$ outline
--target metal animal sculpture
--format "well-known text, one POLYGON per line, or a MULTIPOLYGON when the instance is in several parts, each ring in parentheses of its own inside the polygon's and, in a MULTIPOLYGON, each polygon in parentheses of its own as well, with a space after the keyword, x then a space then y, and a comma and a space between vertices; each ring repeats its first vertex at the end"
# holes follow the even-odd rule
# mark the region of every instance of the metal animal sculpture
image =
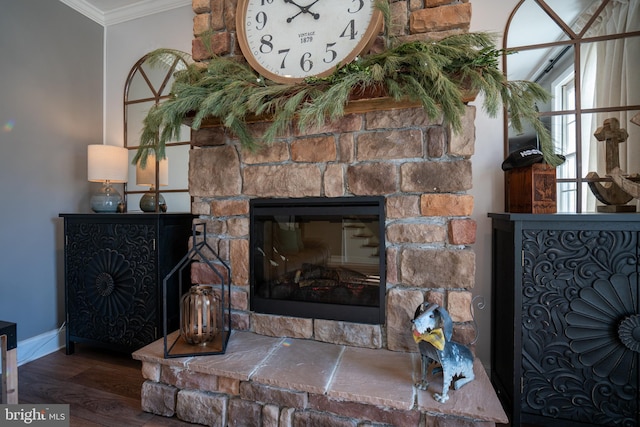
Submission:
POLYGON ((424 302, 417 308, 412 323, 413 337, 418 344, 421 355, 421 381, 415 385, 422 390, 428 390, 427 372, 429 365, 433 362, 437 362, 441 367, 432 370, 434 374, 441 370, 443 375, 442 393, 434 393, 433 396, 436 401, 443 403, 447 401, 449 388, 453 385, 455 391, 475 378, 473 368, 474 356, 467 346, 451 341, 453 330, 453 323, 447 311, 438 305, 424 302))

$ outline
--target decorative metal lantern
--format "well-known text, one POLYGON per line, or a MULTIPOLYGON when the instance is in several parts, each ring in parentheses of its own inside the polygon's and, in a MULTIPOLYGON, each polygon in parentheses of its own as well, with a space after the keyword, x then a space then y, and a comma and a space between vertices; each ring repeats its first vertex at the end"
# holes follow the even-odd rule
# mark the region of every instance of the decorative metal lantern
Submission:
POLYGON ((206 345, 210 342, 214 341, 219 331, 218 324, 221 323, 218 318, 220 311, 217 305, 217 299, 214 293, 213 286, 209 285, 193 285, 190 289, 188 293, 184 294, 181 300, 180 313, 180 332, 181 336, 188 344, 197 345, 206 345))
POLYGON ((164 357, 167 358, 222 354, 225 352, 231 331, 230 282, 230 269, 214 250, 207 243, 206 224, 194 224, 192 236, 193 242, 189 251, 164 279, 163 284, 163 301, 164 357), (168 299, 168 283, 176 283, 170 280, 176 273, 178 277, 178 295, 182 295, 180 303, 180 331, 168 331, 167 309, 168 299), (191 277, 190 270, 194 263, 205 264, 213 274, 209 275, 216 283, 206 284, 191 284, 188 290, 184 283, 186 277, 191 277), (202 227, 202 232, 198 232, 198 227, 202 227), (198 236, 202 237, 201 242, 197 240, 198 236))

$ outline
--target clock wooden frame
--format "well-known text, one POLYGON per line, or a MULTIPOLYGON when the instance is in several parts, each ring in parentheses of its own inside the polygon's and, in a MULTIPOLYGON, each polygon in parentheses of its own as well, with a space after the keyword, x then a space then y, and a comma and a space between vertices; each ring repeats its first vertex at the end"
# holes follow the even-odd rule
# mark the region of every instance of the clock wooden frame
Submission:
MULTIPOLYGON (((243 55, 250 66, 263 77, 278 83, 298 83, 309 77, 326 77, 330 75, 335 71, 337 67, 347 64, 354 60, 357 56, 369 50, 375 41, 377 35, 381 32, 383 24, 383 16, 380 10, 374 4, 372 15, 365 32, 360 37, 360 39, 352 50, 341 58, 336 61, 336 67, 332 67, 320 73, 312 73, 303 77, 295 77, 278 74, 271 71, 264 67, 259 59, 254 55, 247 39, 246 26, 247 10, 251 0, 238 0, 236 12, 236 32, 237 40, 243 55)), ((328 25, 322 28, 330 29, 332 27, 328 25)), ((321 3, 317 5, 320 7, 321 3)))

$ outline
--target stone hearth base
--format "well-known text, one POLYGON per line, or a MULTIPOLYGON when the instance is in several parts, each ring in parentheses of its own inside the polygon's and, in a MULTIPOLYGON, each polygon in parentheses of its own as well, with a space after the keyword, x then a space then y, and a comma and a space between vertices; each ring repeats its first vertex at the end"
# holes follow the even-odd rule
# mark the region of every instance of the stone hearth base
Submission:
POLYGON ((474 366, 476 379, 459 390, 450 390, 448 403, 440 404, 433 399, 432 392, 441 390, 441 376, 435 376, 428 391, 420 391, 413 386, 420 374, 419 354, 344 346, 308 340, 262 336, 249 332, 233 331, 225 355, 163 359, 163 339, 134 352, 133 358, 142 361, 143 376, 147 380, 142 387, 142 406, 144 411, 168 417, 176 416, 184 421, 212 426, 271 426, 275 427, 312 426, 348 427, 379 425, 437 427, 488 427, 508 421, 480 361, 476 359, 474 366))

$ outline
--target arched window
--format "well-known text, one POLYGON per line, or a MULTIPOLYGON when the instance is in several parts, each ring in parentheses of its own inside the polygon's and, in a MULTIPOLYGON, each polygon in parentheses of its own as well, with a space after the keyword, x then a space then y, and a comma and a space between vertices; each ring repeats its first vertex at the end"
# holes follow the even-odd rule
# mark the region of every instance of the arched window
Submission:
MULTIPOLYGON (((609 118, 618 118, 621 127, 627 129, 629 136, 626 143, 620 145, 619 154, 620 168, 628 173, 640 173, 640 167, 640 89, 640 0, 521 0, 513 11, 506 26, 503 47, 509 51, 518 51, 504 56, 504 67, 509 80, 528 80, 537 82, 549 91, 553 98, 547 105, 537 105, 543 122, 549 127, 557 152, 564 154, 568 160, 557 169, 558 212, 592 212, 596 210, 596 199, 589 189, 587 177, 588 172, 597 172, 601 178, 607 174, 605 143, 597 140, 593 133, 609 118)), ((505 122, 505 155, 521 147, 537 143, 536 136, 532 129, 519 133, 510 128, 508 118, 505 122)))
MULTIPOLYGON (((167 144, 166 153, 166 161, 159 162, 155 159, 144 169, 129 165, 129 179, 124 190, 128 212, 140 210, 151 211, 191 212, 191 202, 188 187, 188 158, 191 140, 190 127, 183 126, 180 138, 167 144)), ((124 94, 124 146, 129 149, 130 164, 137 151, 144 120, 150 108, 161 103, 170 97, 175 72, 187 69, 187 63, 184 58, 189 55, 176 51, 168 50, 160 54, 148 54, 139 59, 132 68, 126 80, 124 94)))

